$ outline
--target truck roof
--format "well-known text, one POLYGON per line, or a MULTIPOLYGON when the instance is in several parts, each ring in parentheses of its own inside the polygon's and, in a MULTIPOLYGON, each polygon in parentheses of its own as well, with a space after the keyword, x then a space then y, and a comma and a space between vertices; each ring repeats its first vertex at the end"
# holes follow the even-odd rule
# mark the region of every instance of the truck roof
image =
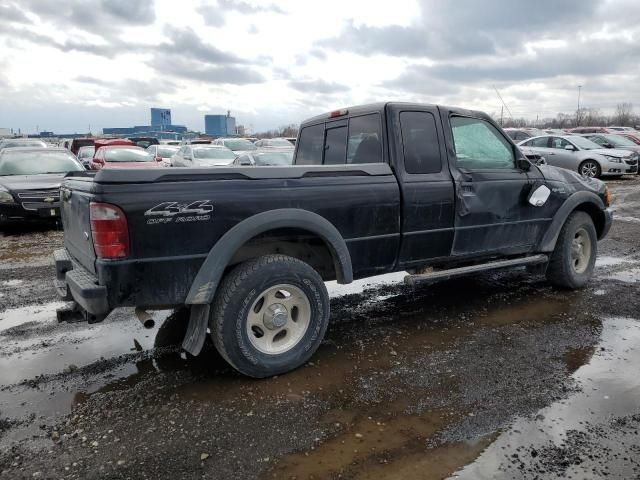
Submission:
POLYGON ((479 118, 489 118, 486 113, 479 111, 469 110, 456 107, 451 107, 440 105, 412 102, 392 102, 378 102, 367 104, 352 106, 334 110, 307 119, 302 122, 301 127, 306 126, 311 124, 322 123, 330 119, 338 120, 342 117, 349 117, 363 114, 376 112, 383 113, 386 107, 418 108, 427 106, 432 107, 436 107, 446 111, 473 116, 479 118), (331 117, 331 115, 335 113, 338 115, 331 117))

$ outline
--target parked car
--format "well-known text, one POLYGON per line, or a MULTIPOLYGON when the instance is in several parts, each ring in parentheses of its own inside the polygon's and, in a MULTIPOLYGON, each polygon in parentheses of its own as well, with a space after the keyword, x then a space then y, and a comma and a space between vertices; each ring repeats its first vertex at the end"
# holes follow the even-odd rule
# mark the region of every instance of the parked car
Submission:
POLYGON ((176 145, 158 144, 160 145, 153 145, 149 146, 146 150, 149 154, 153 155, 156 160, 159 158, 163 166, 167 167, 171 166, 171 157, 178 151, 180 147, 176 145))
POLYGON ((91 170, 112 169, 140 169, 157 168, 162 167, 161 159, 157 159, 140 147, 125 145, 112 145, 110 146, 104 146, 97 149, 89 165, 91 170))
POLYGON ((133 142, 136 146, 138 146, 142 148, 146 148, 152 145, 157 145, 160 143, 157 138, 153 137, 129 137, 128 139, 133 142))
POLYGON ((575 134, 599 133, 610 133, 611 131, 606 127, 574 127, 576 128, 568 129, 566 133, 575 134))
POLYGON ((523 140, 536 136, 545 134, 541 130, 530 128, 505 128, 504 131, 517 143, 523 140))
POLYGON ((293 150, 294 146, 285 138, 274 138, 270 139, 262 139, 255 142, 255 147, 263 149, 270 149, 274 148, 279 149, 289 149, 293 150))
POLYGON ((59 190, 62 178, 69 172, 86 170, 67 149, 57 147, 44 149, 31 147, 16 147, 0 150, 0 226, 12 223, 49 221, 58 219, 60 215, 59 190))
POLYGON ((80 148, 84 146, 94 146, 96 140, 95 140, 91 138, 76 138, 71 141, 69 148, 74 155, 77 155, 80 148))
POLYGON ((599 239, 605 237, 611 227, 610 193, 603 182, 550 166, 533 166, 488 115, 464 109, 405 103, 380 103, 339 110, 314 117, 302 123, 293 166, 261 168, 232 167, 204 176, 201 169, 184 169, 178 175, 155 171, 100 171, 92 178, 68 176, 62 185, 64 248, 55 253, 57 287, 63 298, 75 300, 73 315, 92 322, 101 321, 114 308, 127 306, 150 309, 187 306, 191 314, 182 348, 197 356, 208 334, 224 359, 237 370, 254 378, 281 374, 303 365, 320 345, 329 322, 330 301, 324 281, 335 280, 342 284, 381 273, 409 270, 408 284, 428 283, 468 274, 524 265, 545 274, 552 284, 573 289, 585 286, 593 274, 599 239), (361 139, 353 148, 352 163, 348 163, 349 136, 361 139))
POLYGON ((95 146, 85 146, 81 147, 78 151, 77 158, 82 164, 86 169, 89 169, 89 164, 95 153, 95 146))
POLYGON ((170 162, 172 167, 202 167, 225 166, 231 165, 236 158, 236 154, 226 147, 218 145, 186 145, 181 147, 171 158, 170 162))
POLYGON ((215 145, 223 146, 231 150, 238 155, 248 152, 254 151, 257 149, 256 145, 247 139, 241 138, 219 138, 212 143, 215 145))
POLYGON ((638 133, 638 132, 635 128, 631 127, 623 126, 610 126, 606 128, 609 129, 607 130, 614 132, 623 132, 634 133, 638 133))
POLYGON ((620 176, 624 174, 635 174, 638 170, 638 155, 628 150, 606 149, 586 138, 578 135, 569 135, 561 136, 549 135, 532 138, 519 143, 521 150, 539 153, 544 157, 547 164, 575 171, 584 176, 599 178, 603 176, 620 176))
POLYGON ((626 132, 622 132, 618 134, 629 139, 636 144, 640 145, 640 134, 634 134, 626 132))
POLYGON ((25 147, 32 148, 47 148, 47 145, 42 141, 37 139, 25 138, 13 138, 11 139, 4 139, 0 140, 0 152, 4 149, 13 148, 25 147))
POLYGON ((640 154, 640 145, 637 144, 630 139, 618 134, 585 134, 584 136, 604 148, 611 149, 620 149, 632 151, 640 154))
POLYGON ((293 162, 293 151, 289 150, 279 151, 273 149, 269 150, 257 150, 253 152, 247 152, 237 157, 234 162, 234 165, 245 166, 282 166, 291 165, 293 162))

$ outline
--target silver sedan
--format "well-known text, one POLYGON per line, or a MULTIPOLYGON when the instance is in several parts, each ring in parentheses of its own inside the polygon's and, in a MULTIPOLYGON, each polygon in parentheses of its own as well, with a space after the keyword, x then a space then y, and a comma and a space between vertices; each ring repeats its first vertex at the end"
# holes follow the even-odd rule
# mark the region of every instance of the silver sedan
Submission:
POLYGON ((634 174, 638 172, 638 153, 627 150, 603 148, 599 145, 584 137, 576 135, 547 135, 530 138, 517 144, 524 153, 531 152, 538 153, 544 157, 547 164, 575 171, 586 177, 620 176, 626 174, 634 174))

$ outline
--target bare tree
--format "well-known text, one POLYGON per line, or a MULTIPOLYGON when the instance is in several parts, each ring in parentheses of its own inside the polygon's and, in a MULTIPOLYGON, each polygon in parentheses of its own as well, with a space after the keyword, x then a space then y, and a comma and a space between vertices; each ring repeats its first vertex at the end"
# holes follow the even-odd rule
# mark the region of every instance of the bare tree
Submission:
POLYGON ((632 103, 627 102, 623 102, 616 105, 616 111, 613 120, 617 125, 624 126, 630 125, 633 117, 633 107, 632 103))

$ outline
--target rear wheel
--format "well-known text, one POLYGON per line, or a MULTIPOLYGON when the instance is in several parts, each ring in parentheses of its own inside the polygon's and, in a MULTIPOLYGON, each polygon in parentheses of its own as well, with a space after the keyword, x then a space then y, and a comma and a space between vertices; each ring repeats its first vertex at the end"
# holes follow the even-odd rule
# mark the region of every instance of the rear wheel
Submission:
POLYGON ((578 172, 583 176, 593 178, 600 178, 601 174, 601 168, 599 164, 594 160, 589 159, 582 162, 579 167, 578 172))
POLYGON ((240 372, 251 377, 262 378, 284 373, 300 366, 310 358, 319 346, 327 327, 329 315, 329 299, 325 285, 318 273, 309 265, 297 259, 282 255, 267 255, 241 264, 233 269, 223 280, 215 299, 210 320, 210 329, 215 346, 228 363, 240 372))
POLYGON ((547 279, 556 286, 574 289, 583 287, 589 280, 593 273, 597 252, 597 234, 591 217, 586 212, 573 212, 563 226, 558 238, 547 269, 547 279))

